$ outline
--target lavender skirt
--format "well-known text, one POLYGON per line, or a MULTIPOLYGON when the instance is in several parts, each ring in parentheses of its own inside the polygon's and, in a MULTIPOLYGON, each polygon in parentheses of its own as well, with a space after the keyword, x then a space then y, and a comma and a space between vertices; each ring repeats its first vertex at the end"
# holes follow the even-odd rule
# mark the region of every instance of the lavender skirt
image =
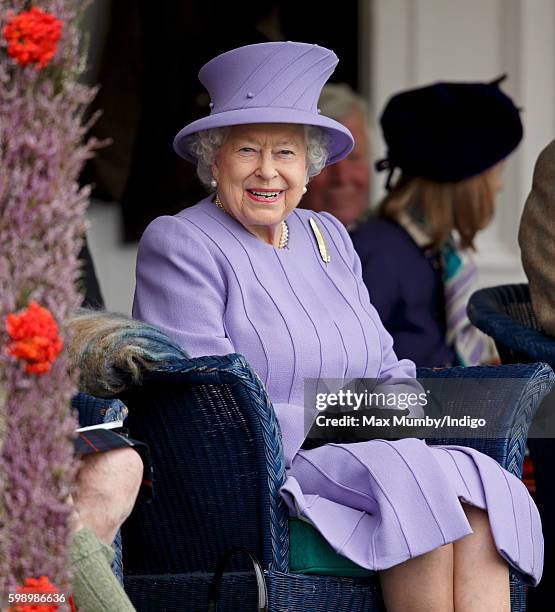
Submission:
POLYGON ((349 444, 329 444, 309 451, 299 450, 288 472, 288 478, 281 491, 292 515, 312 523, 336 551, 362 567, 373 570, 386 569, 473 533, 461 505, 461 501, 487 511, 495 544, 502 557, 533 586, 540 581, 543 565, 543 537, 538 511, 522 482, 504 469, 493 459, 473 449, 459 446, 428 446, 418 439, 406 439, 393 442, 382 440, 349 444))

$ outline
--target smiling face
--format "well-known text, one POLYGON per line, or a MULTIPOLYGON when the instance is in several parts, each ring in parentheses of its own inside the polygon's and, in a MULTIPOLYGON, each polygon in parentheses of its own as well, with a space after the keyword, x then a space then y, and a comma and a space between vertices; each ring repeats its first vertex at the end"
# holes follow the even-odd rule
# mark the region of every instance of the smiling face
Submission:
POLYGON ((326 211, 337 217, 345 226, 349 227, 359 219, 368 206, 370 171, 370 163, 369 142, 364 115, 355 107, 351 112, 338 120, 351 131, 355 141, 355 145, 351 153, 344 159, 324 169, 319 175, 312 178, 306 195, 303 199, 303 207, 319 212, 326 211))
POLYGON ((277 246, 281 232, 281 223, 300 202, 305 184, 306 170, 306 146, 303 126, 290 124, 251 124, 234 126, 228 132, 212 167, 212 173, 218 184, 218 195, 226 211, 244 226, 248 231, 269 244, 277 246))

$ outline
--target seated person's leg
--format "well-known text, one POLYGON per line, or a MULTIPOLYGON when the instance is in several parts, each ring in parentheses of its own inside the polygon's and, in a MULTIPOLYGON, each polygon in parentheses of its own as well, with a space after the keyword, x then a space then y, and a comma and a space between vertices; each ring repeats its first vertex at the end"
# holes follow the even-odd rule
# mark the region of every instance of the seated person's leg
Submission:
POLYGON ((84 458, 77 479, 77 490, 75 494, 75 503, 82 526, 90 527, 101 541, 111 546, 117 532, 132 510, 135 503, 143 476, 143 462, 138 453, 132 448, 122 448, 106 452, 89 455, 84 458))
POLYGON ((480 509, 463 503, 463 507, 472 528, 473 533, 462 538, 454 543, 454 597, 455 609, 459 612, 509 612, 511 608, 508 564, 500 555, 496 548, 491 530, 487 513, 480 509))
POLYGON ((453 602, 453 544, 448 544, 416 557, 383 571, 379 574, 383 597, 388 612, 419 612, 423 610, 430 612, 450 612, 454 611, 453 602))
POLYGON ((72 582, 73 594, 76 605, 81 612, 130 612, 135 609, 129 600, 121 585, 114 575, 110 566, 114 554, 111 548, 96 537, 95 533, 88 526, 78 530, 74 535, 71 550, 71 564, 73 576, 72 582))
POLYGON ((134 507, 143 476, 143 462, 139 454, 131 448, 122 448, 88 455, 84 458, 77 479, 77 487, 74 500, 75 512, 72 518, 72 526, 74 533, 71 551, 71 560, 73 575, 73 592, 76 604, 83 612, 108 612, 114 610, 129 612, 135 610, 122 587, 112 572, 110 565, 113 559, 113 552, 110 547, 117 532, 134 507))

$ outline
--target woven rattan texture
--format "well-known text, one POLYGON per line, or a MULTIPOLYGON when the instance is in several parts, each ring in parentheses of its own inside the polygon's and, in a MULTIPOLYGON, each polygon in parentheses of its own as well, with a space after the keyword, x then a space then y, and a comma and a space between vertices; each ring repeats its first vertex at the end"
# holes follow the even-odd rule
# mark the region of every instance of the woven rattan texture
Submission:
POLYGON ((468 315, 470 320, 475 326, 494 339, 503 363, 536 362, 545 362, 555 368, 555 340, 542 332, 532 309, 528 284, 512 284, 483 289, 478 291, 471 296, 468 307, 468 315))
MULTIPOLYGON (((154 374, 139 388, 130 390, 122 396, 131 413, 126 423, 133 436, 150 444, 155 470, 155 500, 150 504, 138 507, 124 528, 125 586, 138 610, 187 610, 204 612, 211 573, 222 551, 234 546, 246 546, 262 561, 267 581, 271 612, 322 611, 382 611, 377 578, 359 579, 299 575, 288 573, 288 517, 278 492, 285 476, 280 434, 273 410, 260 381, 241 356, 230 355, 223 357, 189 359, 154 374)), ((419 370, 420 377, 448 377, 467 382, 473 378, 496 378, 514 381, 509 385, 499 385, 499 395, 491 400, 506 402, 509 436, 502 440, 445 440, 441 442, 471 445, 489 454, 515 474, 521 474, 527 428, 540 400, 552 383, 553 371, 542 363, 521 366, 419 370)), ((248 564, 239 557, 224 579, 220 610, 251 612, 255 581, 247 570, 248 564)), ((514 612, 525 609, 523 585, 516 576, 511 576, 512 608, 514 612)))

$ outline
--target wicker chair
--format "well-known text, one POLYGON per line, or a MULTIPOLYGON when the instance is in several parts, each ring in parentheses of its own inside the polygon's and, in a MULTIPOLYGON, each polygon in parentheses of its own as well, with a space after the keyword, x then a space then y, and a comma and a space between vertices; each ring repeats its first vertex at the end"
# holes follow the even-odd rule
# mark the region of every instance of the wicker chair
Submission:
MULTIPOLYGON (((555 339, 543 333, 533 311, 527 284, 514 284, 482 289, 471 296, 468 307, 468 316, 473 324, 494 339, 503 364, 538 362, 545 362, 555 369, 555 339)), ((533 423, 528 444, 534 468, 536 499, 544 527, 545 549, 544 575, 539 587, 529 592, 529 605, 534 610, 543 610, 552 608, 555 594, 555 491, 553 484, 553 466, 555 459, 555 392, 551 392, 542 404, 533 423)))
MULTIPOLYGON (((183 610, 205 612, 212 575, 224 552, 239 546, 251 551, 262 563, 270 612, 365 612, 383 610, 377 578, 352 578, 298 574, 289 571, 289 517, 278 492, 286 476, 278 423, 262 384, 240 355, 188 359, 151 374, 140 387, 131 388, 120 397, 130 410, 126 425, 134 437, 149 442, 155 470, 155 499, 149 504, 138 505, 123 529, 125 588, 138 611, 183 610)), ((463 441, 493 456, 502 465, 520 477, 528 425, 540 401, 553 382, 553 371, 542 363, 533 365, 420 371, 419 376, 455 378, 468 383, 468 377, 515 379, 516 386, 499 385, 495 400, 505 405, 509 432, 507 439, 463 441)), ((219 612, 248 612, 259 609, 256 602, 257 591, 249 559, 236 555, 230 562, 220 588, 219 612)), ((524 587, 515 575, 511 576, 512 611, 525 610, 524 587)))
POLYGON ((502 363, 515 363, 546 362, 555 368, 555 340, 542 332, 532 308, 529 291, 527 284, 515 284, 493 287, 480 290, 471 296, 468 306, 468 315, 471 322, 479 329, 494 339, 500 355, 502 363))

